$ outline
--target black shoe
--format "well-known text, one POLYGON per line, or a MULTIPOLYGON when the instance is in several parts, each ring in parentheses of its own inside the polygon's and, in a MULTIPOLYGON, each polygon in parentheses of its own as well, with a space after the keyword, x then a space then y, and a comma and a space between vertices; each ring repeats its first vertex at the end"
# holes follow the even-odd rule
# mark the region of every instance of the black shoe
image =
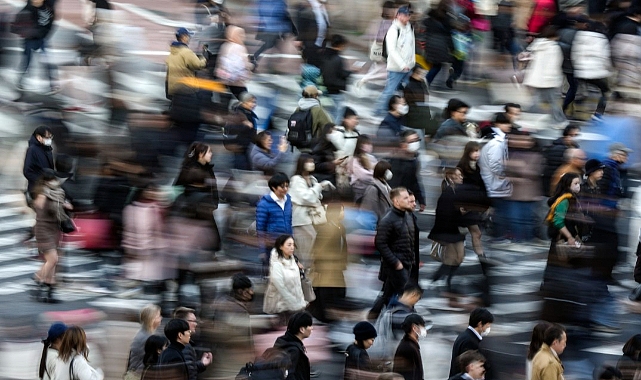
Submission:
POLYGON ((453 82, 452 78, 448 78, 445 83, 446 85, 449 89, 453 89, 453 82))

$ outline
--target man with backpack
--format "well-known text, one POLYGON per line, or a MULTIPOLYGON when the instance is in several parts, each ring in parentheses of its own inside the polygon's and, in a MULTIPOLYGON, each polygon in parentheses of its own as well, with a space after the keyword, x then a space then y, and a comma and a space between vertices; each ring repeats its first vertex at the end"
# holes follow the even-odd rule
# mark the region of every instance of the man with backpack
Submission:
POLYGON ((298 312, 291 316, 289 320, 286 333, 282 336, 277 338, 274 347, 282 350, 287 353, 291 361, 291 365, 288 371, 287 380, 309 380, 311 377, 311 372, 309 359, 306 354, 306 350, 302 340, 309 338, 313 330, 312 326, 313 322, 312 315, 304 311, 298 312))
POLYGON ((388 101, 401 84, 407 84, 411 73, 411 69, 415 66, 415 41, 413 29, 409 21, 413 12, 408 5, 399 7, 396 17, 385 37, 383 47, 383 55, 387 60, 387 82, 382 94, 379 98, 375 110, 376 115, 384 115, 387 110, 388 101))
POLYGON ((311 148, 312 139, 319 136, 324 126, 332 121, 329 115, 323 108, 318 97, 322 94, 315 85, 308 85, 303 89, 302 96, 298 103, 298 107, 288 120, 288 126, 287 139, 291 145, 300 149, 311 148))

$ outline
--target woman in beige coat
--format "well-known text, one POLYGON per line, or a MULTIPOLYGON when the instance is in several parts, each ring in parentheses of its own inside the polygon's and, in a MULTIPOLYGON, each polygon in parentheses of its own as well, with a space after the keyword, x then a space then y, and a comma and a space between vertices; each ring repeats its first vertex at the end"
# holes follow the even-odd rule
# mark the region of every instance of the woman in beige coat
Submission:
POLYGON ((226 28, 226 37, 227 41, 223 44, 219 53, 218 60, 216 67, 216 75, 223 83, 227 85, 234 96, 238 99, 241 93, 248 91, 246 87, 246 82, 250 80, 252 71, 255 66, 248 60, 248 52, 244 43, 245 37, 245 33, 244 29, 233 25, 226 28))

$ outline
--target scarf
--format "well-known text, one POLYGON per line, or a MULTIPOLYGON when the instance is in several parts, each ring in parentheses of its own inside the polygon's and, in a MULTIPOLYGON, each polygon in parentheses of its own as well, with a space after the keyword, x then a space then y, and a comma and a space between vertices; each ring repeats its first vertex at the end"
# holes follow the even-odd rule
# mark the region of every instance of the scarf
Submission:
POLYGON ((553 220, 556 207, 562 202, 562 201, 571 199, 574 195, 570 193, 565 193, 557 198, 555 202, 550 206, 550 209, 545 219, 546 223, 551 224, 553 220))

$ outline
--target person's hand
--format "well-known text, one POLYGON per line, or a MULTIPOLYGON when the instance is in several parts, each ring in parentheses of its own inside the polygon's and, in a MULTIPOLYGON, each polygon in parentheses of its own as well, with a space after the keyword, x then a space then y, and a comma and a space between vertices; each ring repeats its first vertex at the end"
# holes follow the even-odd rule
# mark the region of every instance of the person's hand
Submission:
POLYGON ((207 352, 203 354, 201 360, 204 366, 207 366, 211 364, 213 356, 211 352, 207 352))
POLYGON ((326 190, 329 188, 330 189, 335 189, 335 187, 329 180, 325 180, 321 182, 320 183, 321 187, 326 190))
POLYGON ((459 210, 462 215, 464 215, 468 212, 467 211, 465 208, 461 207, 460 206, 459 210))
POLYGON ((410 70, 410 68, 408 67, 404 67, 402 71, 405 72, 409 72, 410 70))
POLYGON ((284 137, 286 136, 281 136, 278 147, 279 152, 284 153, 288 150, 289 146, 286 138, 284 137))
POLYGON ((68 210, 73 210, 73 205, 71 203, 67 202, 66 201, 63 205, 64 208, 68 210))
POLYGON ((334 165, 338 165, 342 164, 345 161, 347 157, 340 157, 342 158, 338 158, 333 161, 334 165))
POLYGON ((398 270, 402 270, 403 268, 403 264, 399 261, 397 264, 395 269, 398 270))
POLYGON ((299 262, 297 264, 300 270, 304 270, 304 266, 299 262))
MULTIPOLYGON (((567 239, 567 244, 573 246, 578 245, 576 244, 578 243, 576 239, 573 238, 575 237, 571 237, 567 239)), ((580 244, 580 243, 578 244, 579 246, 580 244)))
POLYGON ((421 204, 420 203, 419 210, 421 212, 423 212, 425 210, 426 206, 427 205, 421 204))

